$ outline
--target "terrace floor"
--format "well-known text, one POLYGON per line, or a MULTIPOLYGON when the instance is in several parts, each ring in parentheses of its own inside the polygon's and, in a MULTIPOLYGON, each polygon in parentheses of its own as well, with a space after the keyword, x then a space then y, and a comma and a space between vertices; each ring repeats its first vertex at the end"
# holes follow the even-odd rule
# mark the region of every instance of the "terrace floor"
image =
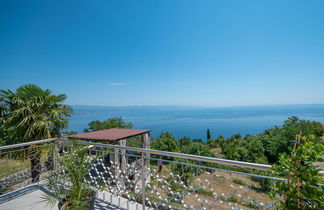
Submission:
MULTIPOLYGON (((57 204, 53 207, 49 207, 45 201, 44 203, 42 198, 48 191, 41 185, 31 185, 16 191, 0 196, 0 210, 9 210, 13 209, 26 210, 58 210, 57 204)), ((104 197, 107 199, 103 200, 96 199, 94 207, 95 210, 114 209, 142 209, 142 205, 137 203, 133 203, 124 198, 115 196, 107 192, 98 192, 100 198, 104 197), (102 195, 105 193, 105 196, 102 195)))
POLYGON ((8 201, 1 204, 0 205, 0 210, 13 209, 32 210, 49 210, 58 209, 57 207, 53 208, 47 207, 46 203, 42 202, 42 197, 44 193, 43 191, 39 189, 34 189, 36 190, 31 190, 29 191, 11 198, 8 198, 8 201))

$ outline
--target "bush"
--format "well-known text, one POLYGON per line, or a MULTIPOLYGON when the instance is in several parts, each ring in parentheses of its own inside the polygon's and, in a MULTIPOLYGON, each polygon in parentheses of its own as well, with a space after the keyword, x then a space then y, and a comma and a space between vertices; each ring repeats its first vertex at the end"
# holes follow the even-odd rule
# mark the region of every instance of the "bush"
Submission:
MULTIPOLYGON (((202 170, 201 169, 196 167, 190 166, 174 163, 171 168, 172 172, 172 173, 180 175, 181 178, 184 183, 189 184, 193 177, 196 175, 200 174, 202 170)), ((201 143, 195 142, 181 148, 181 152, 187 154, 212 157, 215 155, 209 150, 208 146, 205 145, 201 143)), ((192 164, 207 166, 212 166, 212 164, 210 163, 198 161, 182 159, 177 158, 176 161, 185 163, 192 164)))
MULTIPOLYGON (((264 178, 256 177, 251 177, 251 180, 257 182, 259 185, 259 189, 260 191, 265 192, 267 193, 271 191, 271 186, 273 185, 274 181, 274 180, 264 178)), ((268 175, 266 174, 262 173, 262 175, 268 175)))
MULTIPOLYGON (((192 166, 185 165, 174 163, 171 166, 171 170, 173 174, 177 174, 180 176, 182 181, 187 185, 189 185, 192 180, 193 179, 196 172, 197 172, 197 168, 192 166)), ((176 159, 177 162, 181 162, 185 163, 192 164, 192 161, 186 160, 184 160, 176 159)))
POLYGON ((125 121, 122 117, 112 117, 104 121, 95 120, 97 121, 91 121, 88 125, 89 127, 84 129, 84 132, 88 132, 101 130, 105 129, 116 128, 132 128, 133 126, 134 125, 130 122, 125 121))
POLYGON ((235 184, 243 185, 247 185, 246 184, 243 180, 236 178, 234 178, 233 181, 235 184))
POLYGON ((189 145, 191 143, 192 143, 189 137, 183 136, 185 137, 183 137, 179 139, 178 140, 179 144, 181 147, 189 145))
POLYGON ((177 141, 173 136, 171 133, 167 132, 162 132, 159 137, 154 140, 152 146, 153 149, 157 150, 173 152, 178 152, 178 150, 179 146, 177 141))
POLYGON ((323 183, 322 177, 319 173, 320 170, 315 168, 312 162, 322 162, 324 153, 324 145, 316 142, 315 136, 303 137, 297 136, 293 148, 293 150, 290 155, 282 154, 277 165, 273 165, 272 170, 275 175, 288 179, 286 183, 276 183, 272 188, 271 197, 276 203, 277 207, 284 209, 324 209, 324 187, 317 185, 323 183))

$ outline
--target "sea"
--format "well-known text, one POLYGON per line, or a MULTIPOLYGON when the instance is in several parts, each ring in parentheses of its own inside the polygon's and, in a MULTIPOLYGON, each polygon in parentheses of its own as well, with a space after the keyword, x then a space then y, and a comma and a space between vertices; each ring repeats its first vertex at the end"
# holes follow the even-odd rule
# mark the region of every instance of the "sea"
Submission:
POLYGON ((67 131, 75 131, 79 133, 83 132, 83 129, 88 127, 88 123, 95 120, 103 121, 111 117, 122 117, 124 120, 132 122, 135 129, 151 129, 151 136, 156 137, 162 132, 171 132, 175 138, 186 136, 192 139, 201 139, 205 141, 207 129, 210 129, 211 137, 215 137, 222 135, 225 137, 229 137, 235 134, 248 135, 255 135, 275 126, 281 126, 288 117, 296 116, 301 119, 321 122, 324 123, 324 104, 315 104, 311 105, 278 105, 256 106, 217 107, 187 106, 94 106, 72 105, 74 111, 70 121, 70 125, 67 131))

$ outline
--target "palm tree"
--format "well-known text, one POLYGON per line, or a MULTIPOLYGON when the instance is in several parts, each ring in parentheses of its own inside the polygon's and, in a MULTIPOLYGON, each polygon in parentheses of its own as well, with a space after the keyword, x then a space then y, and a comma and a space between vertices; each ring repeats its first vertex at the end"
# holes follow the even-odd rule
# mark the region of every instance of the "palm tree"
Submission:
MULTIPOLYGON (((7 128, 12 128, 11 139, 11 144, 31 141, 49 138, 53 137, 59 134, 60 130, 68 126, 68 117, 71 116, 72 110, 70 107, 61 103, 67 98, 65 94, 53 95, 49 89, 44 90, 37 86, 32 84, 28 84, 20 87, 14 92, 7 90, 0 90, 0 100, 3 112, 3 118, 7 128)), ((40 167, 40 154, 34 147, 33 152, 33 156, 31 160, 32 181, 36 183, 39 179, 40 167)))

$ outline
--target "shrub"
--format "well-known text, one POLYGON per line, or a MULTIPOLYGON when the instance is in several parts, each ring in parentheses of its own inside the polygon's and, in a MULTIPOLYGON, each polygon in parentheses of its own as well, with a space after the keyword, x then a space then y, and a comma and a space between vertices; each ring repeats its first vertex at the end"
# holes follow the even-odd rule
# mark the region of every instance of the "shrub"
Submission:
POLYGON ((320 170, 315 168, 312 162, 322 162, 324 153, 324 145, 317 142, 312 134, 309 138, 297 136, 292 151, 290 155, 284 154, 280 156, 279 163, 272 168, 273 173, 279 176, 287 179, 286 183, 278 182, 272 188, 271 197, 276 203, 277 207, 284 209, 324 209, 324 187, 319 185, 323 180, 319 172, 320 170))
POLYGON ((48 183, 48 188, 50 193, 43 196, 43 201, 48 202, 49 206, 53 207, 58 200, 62 205, 66 205, 70 209, 88 209, 90 205, 89 201, 91 200, 94 195, 94 188, 86 179, 87 174, 90 172, 91 165, 93 164, 94 160, 91 161, 88 156, 89 151, 87 147, 76 145, 78 144, 72 144, 71 149, 67 151, 64 155, 58 155, 57 159, 58 161, 58 166, 55 170, 51 171, 46 179, 48 183))
POLYGON ((233 181, 235 184, 243 185, 247 185, 246 184, 243 180, 236 178, 234 178, 233 181))

